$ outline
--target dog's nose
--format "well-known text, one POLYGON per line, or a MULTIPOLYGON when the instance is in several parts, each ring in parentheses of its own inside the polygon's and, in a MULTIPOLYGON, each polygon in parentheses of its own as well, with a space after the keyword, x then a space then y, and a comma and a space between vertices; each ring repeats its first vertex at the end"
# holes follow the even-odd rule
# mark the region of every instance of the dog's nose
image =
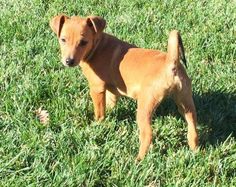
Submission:
POLYGON ((75 61, 75 60, 71 58, 67 58, 66 60, 66 64, 69 66, 73 65, 75 61))

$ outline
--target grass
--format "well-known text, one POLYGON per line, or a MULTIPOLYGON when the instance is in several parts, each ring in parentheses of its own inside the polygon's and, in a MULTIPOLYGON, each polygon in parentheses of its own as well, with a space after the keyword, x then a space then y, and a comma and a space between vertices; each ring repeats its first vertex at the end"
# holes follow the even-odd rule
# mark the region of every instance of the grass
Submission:
POLYGON ((1 9, 0 16, 0 163, 0 186, 150 186, 236 186, 236 71, 235 67, 236 57, 236 1, 216 0, 204 1, 176 0, 165 1, 125 0, 93 0, 81 1, 27 0, 18 1, 14 0, 0 0, 1 9), (192 79, 194 98, 198 115, 198 125, 201 149, 196 155, 189 150, 186 141, 186 124, 177 111, 172 101, 167 99, 157 110, 153 119, 153 128, 154 134, 153 147, 143 161, 139 163, 134 162, 138 149, 138 133, 135 120, 136 102, 126 98, 122 99, 114 110, 108 112, 105 121, 98 123, 93 120, 93 107, 88 92, 88 84, 81 72, 80 68, 65 68, 60 62, 59 47, 55 36, 50 29, 48 23, 51 18, 61 12, 71 15, 80 15, 85 16, 93 14, 103 16, 107 21, 106 32, 113 34, 119 38, 142 47, 166 50, 167 38, 169 31, 174 28, 181 31, 188 61, 188 74, 192 79), (50 123, 45 126, 39 123, 34 112, 40 105, 50 113, 50 123))

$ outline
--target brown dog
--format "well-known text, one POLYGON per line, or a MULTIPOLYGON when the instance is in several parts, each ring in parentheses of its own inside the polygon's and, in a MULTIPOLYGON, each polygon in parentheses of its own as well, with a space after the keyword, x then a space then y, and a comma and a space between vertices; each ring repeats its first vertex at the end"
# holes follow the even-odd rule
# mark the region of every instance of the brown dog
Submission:
POLYGON ((138 104, 137 115, 137 121, 140 132, 140 146, 137 159, 143 159, 150 145, 152 140, 151 117, 154 110, 161 102, 164 97, 171 95, 177 105, 179 110, 186 120, 188 124, 188 131, 187 135, 189 147, 193 150, 197 149, 198 142, 198 137, 196 127, 196 113, 194 103, 192 98, 191 83, 184 68, 180 62, 180 56, 185 63, 184 51, 180 35, 177 31, 172 31, 169 36, 167 53, 156 50, 142 49, 122 41, 110 35, 103 32, 106 22, 103 18, 95 16, 90 16, 86 18, 76 17, 78 16, 68 17, 64 15, 55 16, 50 22, 51 29, 57 34, 60 43, 63 65, 72 67, 80 64, 83 72, 88 80, 90 88, 90 92, 94 105, 95 119, 100 120, 104 119, 105 113, 105 105, 112 107, 115 105, 119 96, 124 95, 136 99, 138 104))

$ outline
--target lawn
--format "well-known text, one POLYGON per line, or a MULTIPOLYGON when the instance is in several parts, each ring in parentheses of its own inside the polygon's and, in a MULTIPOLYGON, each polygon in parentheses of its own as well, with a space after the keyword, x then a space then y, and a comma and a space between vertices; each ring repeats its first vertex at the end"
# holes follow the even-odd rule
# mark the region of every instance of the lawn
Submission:
POLYGON ((153 0, 80 0, 76 1, 48 0, 0 0, 1 9, 0 14, 0 186, 133 186, 138 187, 147 186, 151 187, 162 186, 236 186, 236 11, 236 2, 223 0, 196 1, 186 0, 165 0, 161 1, 153 0), (68 15, 100 15, 107 20, 106 32, 143 48, 148 48, 166 50, 168 34, 170 30, 177 29, 181 32, 186 51, 188 66, 187 71, 192 80, 194 99, 196 105, 198 117, 198 127, 201 147, 198 153, 191 152, 188 147, 186 137, 186 123, 178 113, 175 105, 170 99, 166 99, 156 111, 153 117, 153 146, 144 160, 138 163, 134 161, 138 151, 138 131, 135 119, 136 105, 135 101, 127 98, 122 98, 113 110, 107 112, 106 119, 102 122, 94 122, 93 117, 93 106, 89 94, 88 84, 79 67, 75 68, 65 68, 60 61, 59 45, 49 26, 49 20, 54 16, 62 12, 68 15), (40 123, 36 116, 35 111, 40 107, 48 111, 50 120, 46 125, 40 123))

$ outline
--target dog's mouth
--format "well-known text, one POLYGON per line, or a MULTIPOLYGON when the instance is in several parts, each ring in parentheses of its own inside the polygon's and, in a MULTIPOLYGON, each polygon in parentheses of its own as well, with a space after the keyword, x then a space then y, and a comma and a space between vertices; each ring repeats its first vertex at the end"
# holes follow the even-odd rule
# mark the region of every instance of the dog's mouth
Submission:
POLYGON ((78 64, 74 64, 68 65, 64 63, 62 64, 66 67, 71 67, 71 68, 75 67, 79 65, 79 62, 78 64))
POLYGON ((79 64, 72 64, 70 65, 64 64, 64 66, 69 67, 75 67, 79 64))

